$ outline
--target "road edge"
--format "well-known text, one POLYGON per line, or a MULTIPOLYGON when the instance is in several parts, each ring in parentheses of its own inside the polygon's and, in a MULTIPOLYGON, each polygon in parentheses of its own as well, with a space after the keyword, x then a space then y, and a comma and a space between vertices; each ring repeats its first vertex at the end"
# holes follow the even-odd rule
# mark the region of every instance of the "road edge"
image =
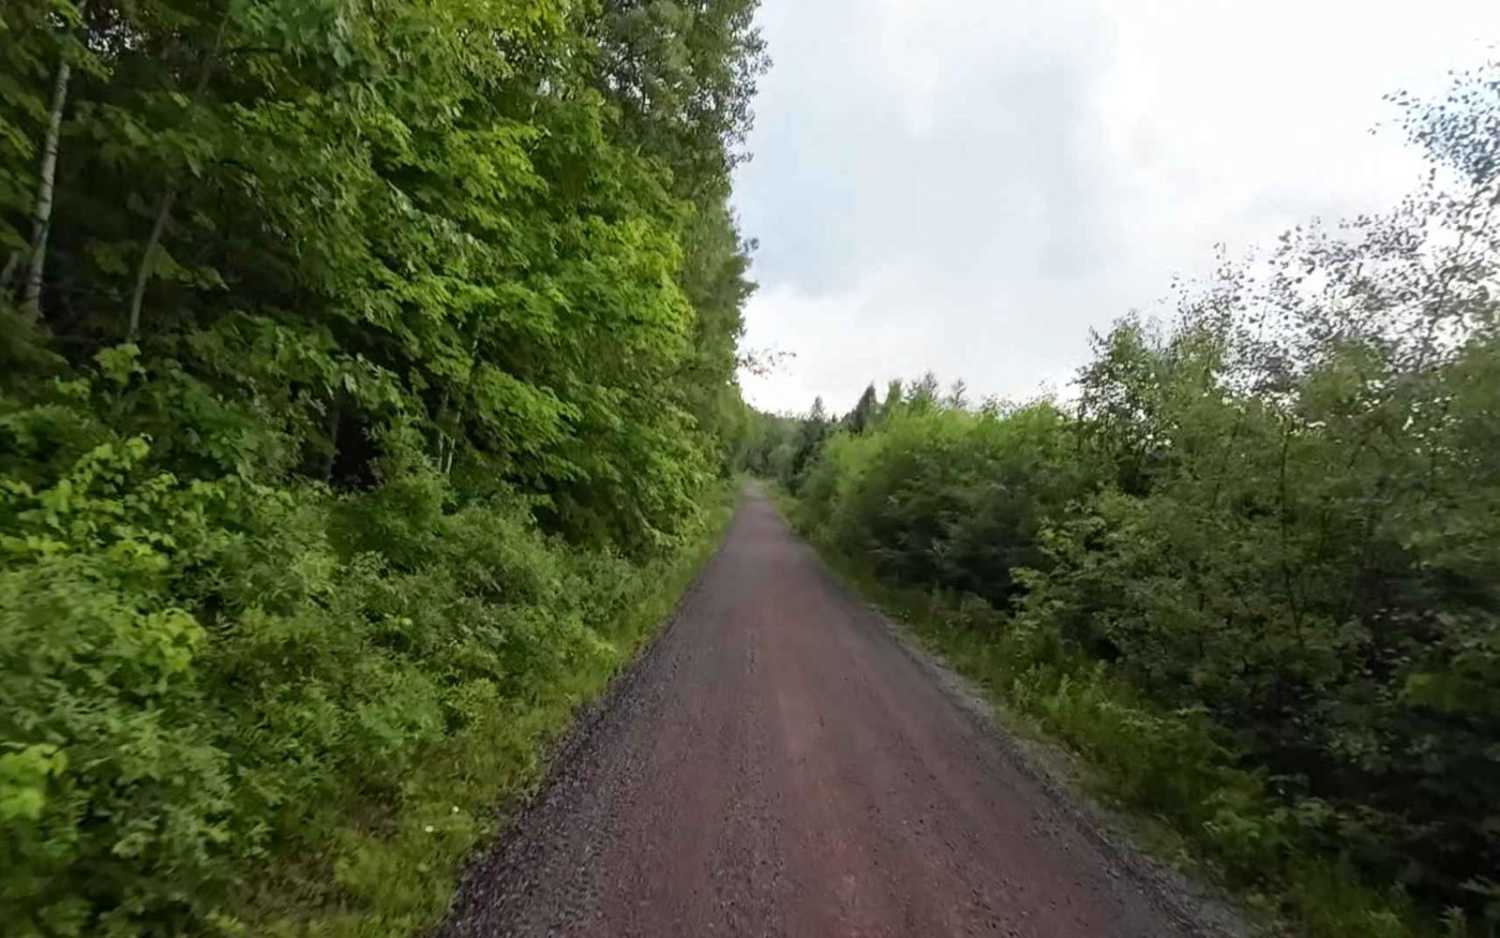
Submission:
POLYGON ((770 500, 793 533, 814 552, 828 580, 856 606, 864 610, 923 671, 978 731, 995 742, 1002 757, 1041 790, 1069 826, 1098 849, 1106 861, 1145 893, 1157 908, 1194 938, 1256 938, 1271 933, 1267 926, 1254 923, 1229 892, 1157 857, 1139 843, 1131 828, 1139 825, 1129 813, 1105 805, 1080 786, 1082 758, 1038 731, 1022 734, 1014 727, 1027 724, 921 641, 908 625, 869 597, 826 557, 822 548, 800 533, 787 517, 779 498, 770 500))
POLYGON ((439 920, 419 934, 425 938, 464 938, 471 933, 465 926, 470 906, 486 899, 482 886, 523 861, 526 843, 509 835, 533 828, 533 821, 545 812, 552 791, 569 778, 579 759, 585 754, 598 729, 620 701, 629 695, 670 633, 676 627, 691 599, 700 591, 707 571, 722 549, 729 531, 746 500, 744 484, 735 485, 734 503, 713 538, 712 548, 704 551, 686 587, 682 591, 669 611, 619 666, 602 691, 577 709, 567 728, 548 745, 539 757, 546 767, 533 787, 492 807, 497 823, 485 840, 476 845, 464 861, 445 912, 439 920))

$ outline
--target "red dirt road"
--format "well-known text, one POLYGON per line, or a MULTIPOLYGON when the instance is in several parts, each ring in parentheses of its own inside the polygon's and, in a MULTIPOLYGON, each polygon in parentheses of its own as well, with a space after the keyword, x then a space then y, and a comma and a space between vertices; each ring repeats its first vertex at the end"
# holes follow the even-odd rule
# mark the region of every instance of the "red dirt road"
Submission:
POLYGON ((895 639, 876 614, 849 595, 758 493, 748 494, 725 539, 664 636, 562 755, 547 789, 470 873, 443 930, 445 935, 751 936, 1175 936, 1200 932, 1081 828, 1079 817, 1017 764, 1014 748, 934 680, 933 671, 895 639))

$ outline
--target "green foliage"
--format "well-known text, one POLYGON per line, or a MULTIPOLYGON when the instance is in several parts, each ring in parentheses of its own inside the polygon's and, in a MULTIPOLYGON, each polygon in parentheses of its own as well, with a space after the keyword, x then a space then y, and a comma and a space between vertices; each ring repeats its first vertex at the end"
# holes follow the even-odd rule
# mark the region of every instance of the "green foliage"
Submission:
POLYGON ((1015 589, 1009 571, 1041 563, 1036 531, 1043 517, 1078 492, 1081 482, 1067 452, 1068 420, 1054 405, 1038 403, 1003 415, 994 409, 975 414, 956 409, 923 408, 920 403, 898 409, 872 434, 837 434, 827 444, 801 487, 808 511, 803 521, 815 531, 826 528, 829 540, 843 552, 871 558, 877 571, 898 581, 928 583, 939 588, 972 593, 1002 604, 1015 589))
POLYGON ((493 804, 536 778, 540 746, 633 650, 675 594, 722 512, 703 503, 721 488, 746 420, 734 377, 749 252, 726 203, 763 53, 747 0, 633 7, 549 0, 238 3, 203 0, 23 0, 0 11, 0 336, 0 821, 0 917, 16 935, 266 933, 411 934, 440 916, 457 864, 489 827, 493 804), (51 181, 52 213, 42 240, 32 230, 51 181), (36 260, 43 272, 35 305, 23 279, 36 260), (56 145, 55 178, 42 156, 56 145))
MULTIPOLYGON (((617 631, 643 601, 657 602, 655 567, 676 564, 677 550, 646 561, 573 548, 540 532, 516 498, 497 497, 452 508, 448 481, 431 469, 417 469, 367 493, 338 494, 316 484, 274 489, 234 480, 185 483, 149 468, 150 447, 139 437, 97 445, 45 489, 9 482, 2 502, 4 571, 0 576, 0 687, 13 705, 1 721, 0 802, 6 826, 4 915, 25 933, 137 933, 144 928, 194 929, 257 909, 232 902, 229 889, 268 857, 322 855, 337 867, 349 818, 375 809, 379 816, 356 828, 369 850, 380 849, 395 819, 410 810, 409 781, 435 751, 462 757, 462 743, 489 745, 508 719, 540 721, 507 749, 509 763, 463 809, 476 819, 499 790, 512 790, 532 772, 538 731, 550 730, 629 653, 644 624, 617 631)), ((470 820, 444 855, 447 872, 485 827, 470 820)), ((337 873, 339 889, 375 902, 337 873)), ((428 902, 412 927, 442 911, 428 902)))
MULTIPOLYGON (((1169 820, 1233 878, 1284 896, 1284 914, 1314 935, 1398 934, 1443 914, 1449 933, 1500 928, 1491 871, 1500 866, 1500 430, 1500 233, 1492 218, 1500 178, 1493 158, 1500 89, 1492 72, 1461 77, 1453 96, 1435 108, 1407 101, 1411 132, 1437 166, 1428 184, 1392 214, 1290 232, 1264 266, 1226 265, 1213 282, 1182 293, 1177 320, 1164 328, 1127 318, 1097 340, 1072 405, 968 406, 959 385, 944 399, 931 375, 907 389, 895 384, 879 408, 866 396, 832 436, 802 437, 795 458, 749 460, 798 496, 796 520, 817 539, 885 582, 934 594, 946 620, 923 631, 959 665, 1087 755, 1119 798, 1169 820)), ((774 455, 801 428, 771 421, 783 430, 774 455)))

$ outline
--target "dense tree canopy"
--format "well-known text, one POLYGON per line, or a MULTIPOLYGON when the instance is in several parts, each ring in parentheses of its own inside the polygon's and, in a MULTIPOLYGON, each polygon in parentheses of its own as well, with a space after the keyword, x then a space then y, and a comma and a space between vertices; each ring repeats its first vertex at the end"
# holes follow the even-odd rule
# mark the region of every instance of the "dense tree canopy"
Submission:
POLYGON ((257 859, 326 849, 337 812, 359 801, 390 802, 411 759, 578 666, 621 607, 620 586, 682 543, 708 483, 726 472, 744 416, 734 379, 748 259, 726 199, 764 56, 748 0, 637 3, 612 0, 15 0, 0 10, 0 337, 0 823, 0 917, 26 934, 163 934, 230 922, 234 885, 257 859))

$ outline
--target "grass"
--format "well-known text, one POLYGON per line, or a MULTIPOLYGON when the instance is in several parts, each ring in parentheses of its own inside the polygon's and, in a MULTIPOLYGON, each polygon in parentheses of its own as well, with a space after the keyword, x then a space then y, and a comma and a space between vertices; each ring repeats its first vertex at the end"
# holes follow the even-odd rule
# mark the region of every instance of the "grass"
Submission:
POLYGON ((580 660, 578 668, 531 700, 514 702, 428 753, 387 804, 336 807, 347 820, 327 853, 276 869, 245 898, 247 926, 225 924, 225 933, 338 938, 402 938, 433 929, 445 913, 463 869, 474 850, 502 833, 510 809, 535 790, 546 774, 548 755, 585 705, 596 699, 650 642, 720 543, 737 500, 738 485, 727 485, 715 493, 696 534, 677 554, 643 570, 642 581, 654 585, 606 637, 612 653, 580 660))

